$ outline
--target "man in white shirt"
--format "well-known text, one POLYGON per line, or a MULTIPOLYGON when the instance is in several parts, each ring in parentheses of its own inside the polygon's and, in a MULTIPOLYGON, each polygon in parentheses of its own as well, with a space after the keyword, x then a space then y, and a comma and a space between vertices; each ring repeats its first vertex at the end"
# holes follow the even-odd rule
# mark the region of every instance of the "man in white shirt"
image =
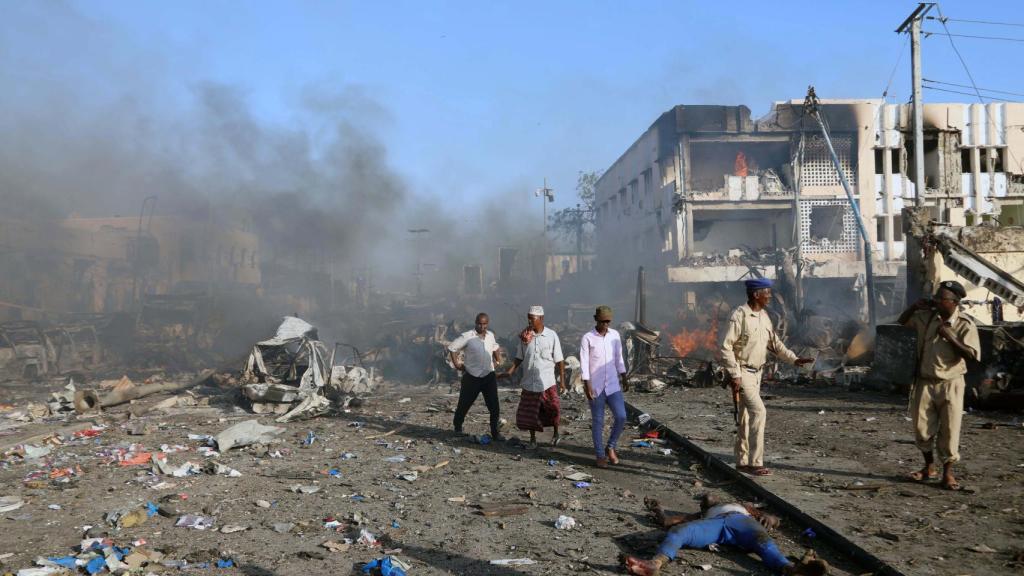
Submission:
POLYGON ((560 440, 559 431, 560 408, 559 389, 563 392, 566 385, 563 354, 558 336, 554 331, 544 326, 544 309, 540 306, 531 306, 528 315, 528 327, 520 333, 520 339, 513 365, 506 374, 509 378, 522 365, 523 371, 521 382, 522 391, 516 417, 517 427, 522 430, 529 430, 531 435, 531 446, 536 446, 536 432, 540 432, 547 426, 553 427, 552 446, 556 446, 560 440), (556 369, 558 373, 558 387, 556 387, 556 369))
POLYGON ((623 394, 626 369, 622 354, 622 342, 618 331, 609 327, 612 321, 612 308, 603 305, 597 307, 594 317, 596 323, 595 328, 582 337, 579 357, 585 394, 590 405, 592 417, 592 434, 596 455, 596 465, 600 468, 607 468, 608 464, 620 463, 615 450, 618 440, 625 427, 626 415, 623 394), (612 410, 614 421, 607 445, 603 443, 604 414, 606 405, 612 410))
POLYGON ((495 365, 501 363, 500 351, 493 332, 488 330, 489 318, 486 313, 479 313, 475 320, 475 329, 463 333, 447 346, 456 369, 463 372, 459 398, 453 421, 455 434, 464 434, 463 425, 466 415, 480 393, 483 393, 485 403, 490 415, 490 428, 492 438, 497 441, 503 440, 499 431, 500 418, 495 365), (459 360, 458 353, 463 350, 463 359, 459 360))

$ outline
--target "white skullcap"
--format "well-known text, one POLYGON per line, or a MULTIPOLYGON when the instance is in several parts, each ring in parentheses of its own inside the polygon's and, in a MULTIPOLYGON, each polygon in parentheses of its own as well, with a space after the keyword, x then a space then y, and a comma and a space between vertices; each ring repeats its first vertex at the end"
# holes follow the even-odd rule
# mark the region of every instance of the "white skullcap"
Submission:
POLYGON ((528 314, 531 315, 541 317, 539 316, 544 316, 544 310, 542 306, 535 306, 530 307, 528 314))

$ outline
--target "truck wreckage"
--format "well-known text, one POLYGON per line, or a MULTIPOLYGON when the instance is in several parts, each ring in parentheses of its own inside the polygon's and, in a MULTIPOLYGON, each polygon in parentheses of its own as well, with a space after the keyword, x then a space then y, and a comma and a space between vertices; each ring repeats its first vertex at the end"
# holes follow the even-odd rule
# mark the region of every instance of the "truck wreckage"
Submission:
MULTIPOLYGON (((261 414, 271 413, 278 414, 277 422, 287 422, 300 417, 310 417, 326 413, 336 408, 345 408, 360 396, 371 391, 377 382, 372 370, 359 365, 335 364, 339 344, 331 350, 319 339, 317 328, 297 317, 285 317, 272 338, 258 342, 253 346, 241 374, 242 394, 249 402, 254 413, 261 414)), ((354 356, 356 364, 362 364, 357 351, 354 356)))

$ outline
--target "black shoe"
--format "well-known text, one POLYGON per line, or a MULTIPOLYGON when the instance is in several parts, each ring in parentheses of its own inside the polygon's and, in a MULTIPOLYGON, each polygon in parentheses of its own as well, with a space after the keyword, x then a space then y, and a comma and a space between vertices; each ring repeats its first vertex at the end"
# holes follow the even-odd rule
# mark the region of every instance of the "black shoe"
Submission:
POLYGON ((453 432, 455 434, 454 435, 462 437, 469 435, 465 432, 464 432, 462 428, 455 428, 453 432))

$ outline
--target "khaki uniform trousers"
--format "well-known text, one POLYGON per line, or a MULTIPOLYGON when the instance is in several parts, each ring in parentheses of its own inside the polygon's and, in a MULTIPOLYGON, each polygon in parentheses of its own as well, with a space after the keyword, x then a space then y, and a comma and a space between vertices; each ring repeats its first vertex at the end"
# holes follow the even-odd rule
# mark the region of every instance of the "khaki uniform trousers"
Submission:
POLYGON ((764 435, 766 420, 766 408, 760 396, 761 378, 762 374, 760 370, 753 373, 741 367, 741 378, 739 412, 739 422, 734 449, 737 466, 748 466, 759 467, 763 466, 764 446, 764 435))
POLYGON ((935 448, 939 462, 944 464, 960 461, 959 445, 963 408, 965 381, 962 375, 948 380, 917 379, 915 383, 910 410, 915 433, 915 443, 920 451, 930 453, 935 448))

